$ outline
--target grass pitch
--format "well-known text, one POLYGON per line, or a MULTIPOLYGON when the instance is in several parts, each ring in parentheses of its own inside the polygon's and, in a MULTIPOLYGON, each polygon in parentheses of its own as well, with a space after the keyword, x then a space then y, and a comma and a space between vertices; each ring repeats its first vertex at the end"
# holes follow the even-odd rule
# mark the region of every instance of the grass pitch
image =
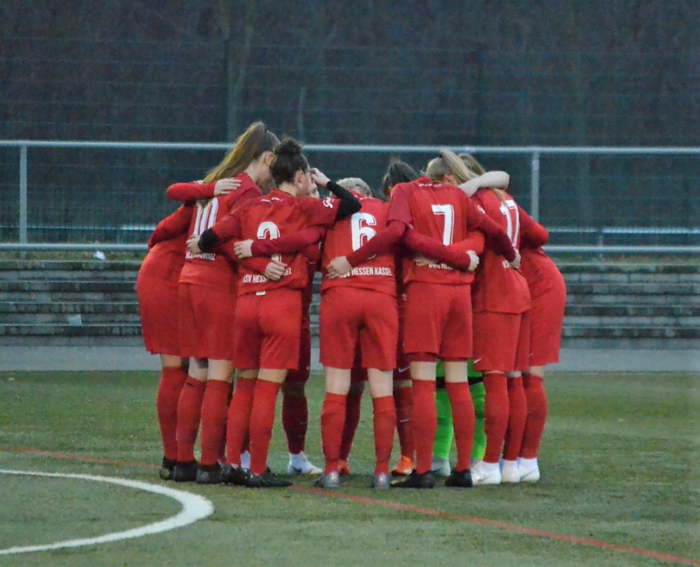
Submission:
MULTIPOLYGON (((552 374, 547 378, 550 417, 540 457, 543 478, 539 484, 480 488, 462 491, 442 487, 432 491, 372 491, 373 443, 371 436, 371 404, 367 395, 351 461, 354 475, 333 495, 313 490, 312 479, 296 480, 294 489, 269 491, 161 483, 156 474, 161 455, 155 415, 156 373, 5 373, 0 376, 0 468, 123 477, 201 494, 214 503, 214 515, 188 526, 156 535, 86 547, 12 555, 0 555, 0 565, 114 566, 285 565, 461 565, 499 567, 591 565, 600 566, 700 565, 700 377, 680 374, 552 374)), ((74 479, 0 475, 0 549, 98 536, 142 526, 177 514, 181 505, 163 496, 74 479)), ((321 377, 314 377, 308 387, 311 419, 307 451, 315 462, 321 463, 319 419, 323 388, 321 377)), ((270 465, 281 472, 287 461, 284 435, 279 422, 273 437, 270 465)))

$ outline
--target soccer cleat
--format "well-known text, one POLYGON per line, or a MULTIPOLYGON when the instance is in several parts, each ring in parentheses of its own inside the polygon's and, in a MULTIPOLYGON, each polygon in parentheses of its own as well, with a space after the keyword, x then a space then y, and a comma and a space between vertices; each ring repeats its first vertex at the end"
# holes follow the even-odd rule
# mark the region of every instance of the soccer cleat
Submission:
POLYGON ((196 480, 198 465, 196 461, 192 461, 185 463, 177 463, 174 468, 173 473, 173 480, 176 482, 193 482, 196 480))
POLYGON ((342 459, 338 461, 338 472, 340 476, 347 476, 351 474, 351 470, 348 461, 342 459))
POLYGON ((504 484, 511 483, 509 484, 520 483, 521 477, 517 461, 505 460, 501 462, 501 482, 504 484))
POLYGON ((445 486, 450 487, 465 488, 469 488, 473 486, 473 482, 470 469, 468 469, 461 471, 453 471, 445 481, 445 486))
POLYGON ((290 454, 290 458, 287 471, 290 476, 300 476, 319 475, 324 471, 311 463, 305 453, 303 451, 297 454, 290 454))
POLYGON ((251 473, 246 480, 245 486, 249 488, 284 488, 293 485, 290 481, 282 477, 276 475, 268 471, 261 475, 251 473))
POLYGON ((520 478, 520 482, 535 483, 540 480, 540 472, 538 466, 537 459, 525 459, 519 458, 518 462, 520 478))
POLYGON ((240 466, 245 469, 250 469, 251 457, 250 453, 249 451, 245 451, 240 454, 240 466))
POLYGON ((405 476, 410 475, 414 468, 413 460, 409 457, 402 455, 398 463, 390 473, 394 476, 405 476))
POLYGON ((246 485, 247 480, 250 474, 248 469, 244 469, 242 466, 234 465, 223 465, 221 472, 221 482, 225 484, 230 484, 240 486, 246 485))
POLYGON ((398 488, 430 489, 435 487, 436 480, 431 470, 419 475, 414 469, 410 474, 399 480, 391 481, 391 487, 398 488))
POLYGON ((196 480, 197 484, 222 484, 222 469, 221 465, 217 463, 216 465, 206 466, 200 465, 197 470, 196 475, 196 480))
POLYGON ((337 471, 333 471, 327 474, 322 474, 315 482, 315 486, 322 488, 331 489, 335 489, 339 487, 339 474, 337 471))
POLYGON ((432 462, 431 468, 433 473, 436 477, 449 477, 452 471, 451 470, 449 459, 444 459, 433 457, 432 462))
POLYGON ((472 479, 474 485, 501 485, 501 472, 498 463, 493 464, 491 463, 486 463, 483 461, 479 461, 472 469, 472 479))
POLYGON ((174 469, 177 463, 175 460, 171 460, 164 457, 162 461, 161 467, 159 471, 159 476, 162 480, 166 481, 173 480, 174 469))
POLYGON ((391 485, 388 475, 384 473, 379 473, 374 475, 373 480, 372 487, 375 489, 389 489, 391 485))

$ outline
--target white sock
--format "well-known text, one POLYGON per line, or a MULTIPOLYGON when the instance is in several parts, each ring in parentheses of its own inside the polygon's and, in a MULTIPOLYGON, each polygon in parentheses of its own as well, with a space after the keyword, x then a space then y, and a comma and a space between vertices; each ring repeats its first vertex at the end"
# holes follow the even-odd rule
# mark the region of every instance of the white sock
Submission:
POLYGON ((250 469, 251 460, 251 456, 249 451, 246 451, 240 454, 240 463, 242 468, 246 469, 250 469))
POLYGON ((481 464, 481 468, 484 473, 490 473, 494 472, 499 471, 499 463, 489 463, 482 461, 481 464))
POLYGON ((520 469, 524 471, 535 470, 533 469, 538 468, 537 458, 532 459, 518 458, 520 469))
POLYGON ((299 465, 299 464, 303 463, 306 459, 305 453, 303 452, 299 452, 301 453, 293 454, 289 453, 290 461, 293 466, 299 465))

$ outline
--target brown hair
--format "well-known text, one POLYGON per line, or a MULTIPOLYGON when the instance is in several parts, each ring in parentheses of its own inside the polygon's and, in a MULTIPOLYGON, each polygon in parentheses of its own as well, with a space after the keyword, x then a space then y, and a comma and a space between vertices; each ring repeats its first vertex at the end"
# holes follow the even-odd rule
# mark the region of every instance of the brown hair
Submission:
POLYGON ((220 179, 232 177, 246 170, 250 163, 259 158, 263 153, 272 151, 279 142, 278 138, 272 132, 268 131, 264 123, 260 122, 255 122, 237 139, 235 144, 220 164, 210 171, 204 179, 204 183, 211 183, 220 179))
POLYGON ((309 170, 309 164, 307 159, 303 154, 301 144, 295 140, 287 137, 283 141, 276 145, 273 151, 274 157, 270 167, 271 176, 277 187, 283 183, 293 183, 296 175, 299 171, 305 172, 309 170))
POLYGON ((392 157, 389 164, 387 171, 382 180, 381 185, 381 190, 384 195, 388 197, 388 193, 391 188, 398 184, 416 180, 418 176, 411 166, 405 162, 401 161, 398 157, 392 157))

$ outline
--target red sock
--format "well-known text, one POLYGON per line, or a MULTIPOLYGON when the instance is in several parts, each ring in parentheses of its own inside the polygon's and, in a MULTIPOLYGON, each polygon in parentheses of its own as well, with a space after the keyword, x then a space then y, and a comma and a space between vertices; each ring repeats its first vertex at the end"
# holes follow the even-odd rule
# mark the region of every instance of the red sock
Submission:
POLYGON ((287 438, 289 454, 297 454, 305 450, 305 440, 308 424, 308 406, 306 396, 294 397, 283 395, 282 417, 283 425, 287 438))
POLYGON ((431 471, 435 435, 437 428, 437 416, 435 398, 436 382, 431 380, 413 380, 413 411, 412 415, 413 429, 416 457, 416 470, 419 475, 431 471))
POLYGON ((458 383, 454 383, 446 382, 445 387, 450 400, 452 411, 455 440, 458 457, 455 471, 462 471, 470 469, 470 460, 473 447, 475 423, 475 415, 468 382, 458 383))
POLYGON ((509 406, 507 383, 507 379, 504 373, 492 373, 484 376, 484 384, 486 392, 485 407, 485 430, 487 441, 486 450, 483 461, 489 463, 499 463, 503 443, 508 424, 509 406))
POLYGON ((226 430, 226 424, 230 398, 231 384, 217 380, 208 380, 202 404, 202 416, 201 453, 200 465, 209 466, 217 464, 225 452, 226 430))
POLYGON ((327 393, 325 395, 321 416, 321 424, 322 442, 325 459, 325 474, 338 470, 338 461, 340 457, 340 449, 346 416, 347 395, 327 393))
POLYGON ((401 455, 411 458, 413 461, 415 451, 414 438, 412 419, 413 407, 413 389, 410 387, 405 387, 394 391, 394 395, 397 417, 397 429, 400 447, 401 455))
POLYGON ((526 425, 519 457, 528 459, 537 458, 540 444, 547 417, 548 406, 542 377, 526 374, 523 377, 524 390, 527 402, 527 416, 526 425))
POLYGON ((177 417, 177 409, 182 388, 187 378, 187 372, 179 367, 164 367, 162 371, 157 397, 157 412, 163 447, 163 456, 167 459, 173 461, 177 461, 177 443, 176 439, 177 417))
POLYGON ((509 417, 508 426, 505 438, 505 443, 503 456, 505 460, 513 461, 518 459, 523 439, 527 416, 527 404, 523 386, 522 378, 508 378, 507 384, 509 403, 509 417))
POLYGON ((178 403, 176 436, 177 442, 177 460, 182 463, 195 461, 194 449, 200 421, 202 402, 206 386, 206 382, 196 380, 188 376, 182 389, 178 403))
POLYGON ((249 423, 252 407, 255 388, 257 379, 244 379, 238 378, 236 384, 235 390, 229 407, 227 421, 226 446, 226 453, 228 462, 233 465, 240 466, 240 454, 243 450, 245 440, 248 438, 249 423))
POLYGON ((384 474, 389 475, 389 463, 393 446, 394 430, 396 426, 396 411, 393 395, 383 397, 373 398, 374 420, 374 432, 376 461, 375 474, 384 474))
POLYGON ((251 473, 259 475, 264 474, 267 468, 267 458, 274 425, 276 400, 280 389, 281 384, 258 379, 255 388, 253 403, 253 408, 250 415, 250 441, 251 463, 251 473))
POLYGON ((361 403, 363 391, 350 391, 347 397, 344 426, 342 436, 339 459, 347 461, 352 448, 355 435, 359 422, 361 411, 361 403))

